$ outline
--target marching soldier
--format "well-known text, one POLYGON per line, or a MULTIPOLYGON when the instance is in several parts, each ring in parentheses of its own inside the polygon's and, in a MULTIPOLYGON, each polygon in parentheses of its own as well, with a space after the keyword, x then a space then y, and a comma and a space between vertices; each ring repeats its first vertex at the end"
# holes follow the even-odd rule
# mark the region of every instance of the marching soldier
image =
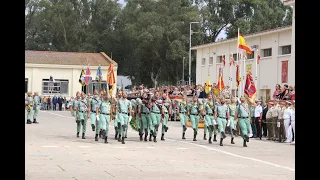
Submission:
POLYGON ((100 122, 102 133, 102 137, 105 141, 103 142, 108 143, 107 139, 108 139, 109 128, 110 118, 111 120, 111 115, 112 111, 110 98, 106 92, 103 96, 102 100, 99 105, 100 112, 100 114, 98 110, 96 114, 100 116, 100 122))
POLYGON ((227 138, 226 137, 225 132, 224 133, 227 122, 226 119, 229 119, 229 112, 227 106, 225 104, 225 100, 222 96, 222 98, 220 98, 220 103, 215 109, 214 115, 219 128, 220 134, 220 146, 223 146, 223 139, 227 138))
POLYGON ((208 94, 208 100, 204 105, 204 110, 206 114, 204 119, 204 123, 205 127, 204 128, 208 129, 209 133, 209 144, 212 144, 212 136, 214 129, 214 127, 212 123, 213 123, 214 115, 214 105, 212 99, 212 94, 208 94))
POLYGON ((273 105, 275 104, 273 102, 269 102, 268 105, 268 110, 266 114, 267 129, 268 133, 268 139, 266 140, 273 140, 274 138, 274 129, 272 116, 272 112, 274 109, 273 105))
POLYGON ((40 97, 38 96, 38 92, 35 92, 34 95, 34 104, 33 108, 34 112, 33 117, 33 123, 38 123, 36 120, 37 116, 39 112, 40 106, 41 108, 40 101, 40 97))
POLYGON ((197 141, 196 138, 198 130, 198 126, 200 118, 200 114, 202 109, 202 107, 199 102, 197 96, 193 96, 193 100, 192 102, 188 104, 188 115, 190 118, 190 119, 194 133, 193 141, 197 141))
POLYGON ((167 98, 167 94, 163 94, 162 107, 162 120, 161 120, 162 125, 162 129, 161 133, 162 131, 161 140, 164 141, 165 141, 164 137, 165 131, 166 133, 169 128, 167 126, 168 121, 171 115, 171 103, 170 99, 167 98))
MULTIPOLYGON (((156 139, 158 130, 160 123, 160 121, 162 117, 161 112, 161 100, 157 99, 159 98, 159 94, 157 93, 156 92, 152 99, 152 104, 150 116, 152 123, 151 121, 150 135, 151 133, 154 139, 154 142, 158 142, 157 141, 156 139)), ((150 136, 149 140, 149 142, 151 138, 150 136)))
POLYGON ((79 101, 76 111, 78 118, 76 119, 79 119, 82 126, 82 139, 86 139, 85 135, 86 131, 86 126, 88 118, 90 112, 88 112, 88 105, 87 100, 85 96, 85 94, 83 91, 81 94, 81 99, 79 101))
POLYGON ((100 132, 100 125, 99 116, 97 115, 99 111, 99 104, 101 103, 99 98, 97 89, 95 89, 94 92, 94 94, 88 101, 89 108, 91 112, 90 117, 92 129, 92 131, 95 131, 95 141, 98 141, 98 136, 100 132))
POLYGON ((228 99, 227 98, 226 102, 229 113, 229 117, 227 121, 227 126, 230 130, 231 136, 231 144, 236 144, 234 143, 235 127, 234 122, 235 108, 236 108, 233 100, 233 105, 232 105, 230 100, 228 99))
POLYGON ((118 110, 119 110, 117 106, 118 100, 122 98, 122 92, 118 92, 118 94, 117 99, 115 96, 112 100, 112 118, 114 121, 115 135, 115 139, 118 139, 119 143, 121 140, 121 123, 120 123, 118 110))
POLYGON ((69 109, 72 109, 73 115, 75 118, 75 120, 77 124, 77 137, 79 137, 80 130, 81 126, 79 116, 77 113, 77 108, 81 99, 80 94, 80 92, 78 92, 77 91, 76 96, 72 102, 72 107, 69 109))
POLYGON ((241 133, 243 140, 243 147, 247 147, 247 146, 246 142, 250 142, 249 141, 248 131, 250 127, 250 118, 249 120, 250 111, 248 105, 245 101, 244 97, 241 97, 240 99, 241 103, 236 108, 235 119, 238 119, 238 123, 241 131, 241 133))
POLYGON ((185 136, 185 132, 187 129, 188 116, 187 115, 187 97, 184 93, 183 98, 184 99, 180 102, 178 102, 177 114, 178 114, 180 121, 180 122, 182 126, 182 139, 186 139, 185 136))
POLYGON ((135 108, 133 108, 134 110, 134 117, 136 118, 138 131, 139 133, 140 141, 143 141, 144 130, 142 126, 143 126, 142 123, 141 110, 142 104, 142 100, 139 98, 138 97, 135 101, 135 108))
POLYGON ((27 94, 28 96, 26 101, 27 103, 26 110, 27 108, 27 124, 32 124, 31 120, 30 120, 32 115, 33 107, 34 104, 32 94, 33 93, 29 92, 27 94))
POLYGON ((149 102, 148 97, 146 93, 143 93, 142 96, 143 99, 139 108, 139 115, 141 119, 141 125, 140 127, 142 132, 144 131, 145 136, 144 137, 144 141, 147 141, 147 139, 149 131, 149 105, 148 107, 149 102))
MULTIPOLYGON (((131 115, 131 104, 129 100, 127 99, 127 95, 125 91, 123 91, 122 94, 122 98, 118 100, 117 106, 119 111, 118 115, 119 121, 120 119, 121 126, 120 130, 122 138, 122 144, 126 144, 125 143, 124 139, 126 135, 126 131, 128 124, 129 118, 131 115)), ((117 140, 120 141, 120 138, 117 140)))

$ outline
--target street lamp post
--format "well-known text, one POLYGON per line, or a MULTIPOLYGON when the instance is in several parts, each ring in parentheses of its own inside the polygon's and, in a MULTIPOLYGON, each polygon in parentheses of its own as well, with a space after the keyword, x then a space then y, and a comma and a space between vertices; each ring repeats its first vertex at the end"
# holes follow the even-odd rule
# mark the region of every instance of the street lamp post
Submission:
POLYGON ((191 29, 191 24, 195 24, 200 22, 190 22, 190 27, 189 42, 189 85, 191 85, 191 36, 193 33, 197 33, 198 32, 193 32, 191 29))

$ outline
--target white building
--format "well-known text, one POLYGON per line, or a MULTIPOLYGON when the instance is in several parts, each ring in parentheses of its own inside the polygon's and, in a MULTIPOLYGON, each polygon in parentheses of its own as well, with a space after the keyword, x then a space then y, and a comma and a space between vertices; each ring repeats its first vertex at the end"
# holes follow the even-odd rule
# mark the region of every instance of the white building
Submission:
MULTIPOLYGON (((257 89, 258 95, 257 97, 266 100, 267 97, 271 98, 275 89, 275 84, 285 85, 283 84, 294 85, 295 83, 295 59, 291 53, 295 51, 292 48, 292 26, 285 27, 274 29, 252 34, 246 35, 243 36, 247 44, 251 46, 256 45, 259 50, 254 51, 253 55, 248 55, 248 59, 246 61, 246 71, 250 68, 254 79, 257 75, 257 84, 255 84, 257 89), (258 51, 261 57, 260 64, 256 67, 256 61, 258 51), (256 76, 256 69, 258 66, 258 73, 256 76)), ((218 82, 218 76, 219 68, 222 67, 222 56, 225 55, 226 65, 223 69, 223 78, 225 86, 229 84, 229 77, 230 73, 229 64, 230 55, 231 53, 236 61, 237 59, 237 47, 238 39, 234 38, 218 42, 200 45, 191 48, 197 51, 196 56, 196 84, 204 84, 210 75, 211 84, 218 82)), ((236 90, 236 84, 235 80, 236 74, 236 67, 232 66, 231 73, 232 81, 231 85, 234 94, 236 90)), ((241 78, 244 79, 243 66, 243 62, 241 62, 241 78)))
MULTIPOLYGON (((36 51, 26 50, 25 53, 25 93, 30 92, 39 92, 40 95, 60 95, 68 97, 75 96, 76 92, 82 90, 86 92, 92 93, 94 89, 100 90, 100 88, 105 89, 107 88, 106 78, 107 74, 107 70, 111 62, 114 66, 114 74, 117 78, 117 70, 118 66, 117 63, 104 53, 93 53, 71 52, 36 51), (79 82, 80 74, 82 69, 86 70, 88 63, 91 71, 92 81, 93 82, 83 88, 79 82), (102 81, 100 84, 95 80, 96 74, 99 64, 101 65, 102 73, 102 81), (53 91, 49 91, 49 79, 51 75, 55 79, 53 91)), ((113 95, 116 93, 116 88, 114 88, 113 95)))

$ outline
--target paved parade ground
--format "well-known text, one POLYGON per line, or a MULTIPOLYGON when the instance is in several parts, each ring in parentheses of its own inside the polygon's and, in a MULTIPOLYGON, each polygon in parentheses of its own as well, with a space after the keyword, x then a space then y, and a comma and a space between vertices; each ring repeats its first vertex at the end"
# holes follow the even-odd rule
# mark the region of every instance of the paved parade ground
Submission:
POLYGON ((181 140, 181 126, 179 122, 168 122, 169 129, 165 137, 165 141, 160 140, 161 133, 158 134, 158 143, 139 141, 138 132, 129 129, 126 144, 122 144, 114 139, 113 121, 110 126, 109 139, 109 144, 105 144, 101 138, 98 143, 94 141, 94 133, 91 128, 90 121, 88 121, 86 139, 76 138, 76 123, 69 111, 41 111, 37 119, 40 124, 26 124, 25 155, 26 159, 25 176, 27 180, 127 180, 140 180, 144 179, 161 180, 199 180, 220 179, 228 180, 232 179, 243 180, 268 180, 272 179, 291 180, 295 178, 295 145, 255 139, 251 138, 247 148, 242 147, 242 141, 241 137, 236 137, 234 145, 230 144, 230 135, 224 141, 224 146, 220 147, 218 141, 211 144, 203 139, 203 129, 199 131, 196 142, 192 142, 193 132, 190 127, 186 132, 186 140, 181 140))

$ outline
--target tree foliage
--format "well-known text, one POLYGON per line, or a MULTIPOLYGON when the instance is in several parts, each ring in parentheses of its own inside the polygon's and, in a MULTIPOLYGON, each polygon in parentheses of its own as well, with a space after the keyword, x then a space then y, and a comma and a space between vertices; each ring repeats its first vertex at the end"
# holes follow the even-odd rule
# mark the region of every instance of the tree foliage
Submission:
MULTIPOLYGON (((239 27, 243 34, 250 33, 283 26, 291 24, 292 12, 291 8, 285 6, 278 0, 160 0, 128 0, 124 7, 116 0, 25 0, 25 47, 29 50, 43 50, 85 52, 105 52, 119 63, 119 74, 129 76, 134 83, 143 83, 150 86, 158 84, 173 84, 182 79, 182 61, 185 56, 185 80, 189 79, 187 69, 189 45, 189 23, 197 20, 200 24, 192 24, 192 30, 200 33, 192 34, 192 46, 204 43, 215 42, 220 33, 225 30, 228 38, 235 37, 239 27)), ((195 64, 193 60, 192 75, 192 79, 195 79, 195 64)))

